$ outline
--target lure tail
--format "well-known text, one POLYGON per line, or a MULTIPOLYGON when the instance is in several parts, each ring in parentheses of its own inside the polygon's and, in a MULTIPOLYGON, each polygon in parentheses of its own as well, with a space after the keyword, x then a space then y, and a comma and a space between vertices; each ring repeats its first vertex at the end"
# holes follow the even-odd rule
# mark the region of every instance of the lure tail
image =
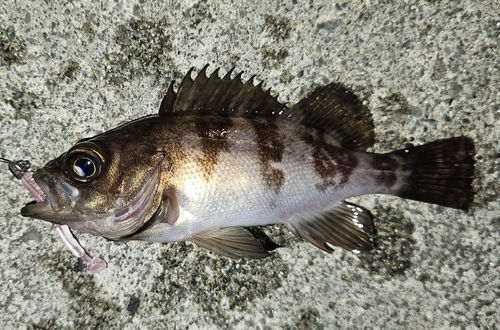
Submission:
POLYGON ((469 137, 458 137, 440 140, 419 146, 396 151, 390 154, 402 159, 405 167, 403 171, 406 175, 405 184, 394 194, 400 197, 431 203, 453 208, 467 210, 473 199, 473 191, 472 184, 474 173, 475 155, 474 144, 469 137))

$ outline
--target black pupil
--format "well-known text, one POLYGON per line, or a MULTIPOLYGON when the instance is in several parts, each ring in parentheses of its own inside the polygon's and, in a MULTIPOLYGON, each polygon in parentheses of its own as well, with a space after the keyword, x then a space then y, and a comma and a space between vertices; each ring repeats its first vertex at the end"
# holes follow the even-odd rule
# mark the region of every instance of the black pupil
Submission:
POLYGON ((93 162, 90 159, 86 158, 80 158, 74 162, 73 168, 76 174, 77 174, 81 177, 87 177, 92 176, 95 172, 95 166, 93 162))

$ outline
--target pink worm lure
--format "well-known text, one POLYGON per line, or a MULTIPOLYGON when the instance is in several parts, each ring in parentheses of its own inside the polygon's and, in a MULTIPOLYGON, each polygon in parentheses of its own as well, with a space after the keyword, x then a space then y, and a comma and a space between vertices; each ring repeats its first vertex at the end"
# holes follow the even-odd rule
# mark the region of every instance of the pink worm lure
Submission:
MULTIPOLYGON (((91 275, 96 274, 106 269, 107 265, 103 259, 99 258, 92 258, 86 253, 84 249, 73 236, 68 226, 64 225, 53 224, 52 226, 56 231, 63 242, 75 257, 80 258, 86 263, 87 267, 86 269, 87 273, 91 275)), ((16 178, 20 179, 23 185, 31 194, 37 203, 44 201, 46 196, 38 187, 36 183, 32 177, 33 173, 30 169, 30 165, 29 161, 23 160, 14 162, 0 157, 0 161, 5 162, 9 164, 9 168, 16 178)))

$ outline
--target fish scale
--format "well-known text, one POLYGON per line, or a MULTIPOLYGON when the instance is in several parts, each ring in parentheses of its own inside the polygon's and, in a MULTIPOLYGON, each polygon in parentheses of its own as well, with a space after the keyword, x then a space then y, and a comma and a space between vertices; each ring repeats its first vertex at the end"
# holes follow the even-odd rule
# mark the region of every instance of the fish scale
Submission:
POLYGON ((33 174, 34 188, 43 190, 44 200, 27 204, 21 211, 22 215, 47 221, 114 240, 139 240, 151 242, 191 241, 216 253, 235 258, 261 258, 269 256, 269 238, 257 227, 283 223, 298 237, 330 253, 335 245, 354 251, 365 251, 373 248, 374 224, 372 213, 360 206, 345 202, 346 198, 367 194, 387 194, 467 210, 473 198, 472 182, 474 177, 474 142, 465 136, 441 140, 384 154, 366 152, 375 142, 374 125, 369 111, 352 92, 340 84, 332 83, 319 88, 293 106, 288 107, 250 80, 242 83, 241 73, 231 78, 233 69, 220 79, 218 69, 208 76, 205 66, 193 80, 189 70, 176 91, 171 83, 156 115, 143 117, 91 138, 86 138, 33 174))

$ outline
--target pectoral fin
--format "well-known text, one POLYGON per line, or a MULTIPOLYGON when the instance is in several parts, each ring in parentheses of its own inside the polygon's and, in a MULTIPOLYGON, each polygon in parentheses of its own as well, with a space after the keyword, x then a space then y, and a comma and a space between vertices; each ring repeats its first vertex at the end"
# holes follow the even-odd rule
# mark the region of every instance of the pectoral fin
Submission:
POLYGON ((326 213, 318 214, 305 218, 292 219, 288 225, 289 229, 293 232, 300 238, 308 241, 324 251, 331 253, 333 250, 328 244, 339 246, 347 250, 367 251, 373 249, 373 238, 374 234, 373 217, 369 211, 359 206, 346 202, 342 202, 326 213))
POLYGON ((243 228, 239 227, 228 227, 205 233, 196 235, 190 240, 199 246, 218 254, 237 259, 238 258, 246 258, 259 259, 264 258, 270 255, 268 251, 261 245, 260 241, 253 236, 250 232, 243 228))

